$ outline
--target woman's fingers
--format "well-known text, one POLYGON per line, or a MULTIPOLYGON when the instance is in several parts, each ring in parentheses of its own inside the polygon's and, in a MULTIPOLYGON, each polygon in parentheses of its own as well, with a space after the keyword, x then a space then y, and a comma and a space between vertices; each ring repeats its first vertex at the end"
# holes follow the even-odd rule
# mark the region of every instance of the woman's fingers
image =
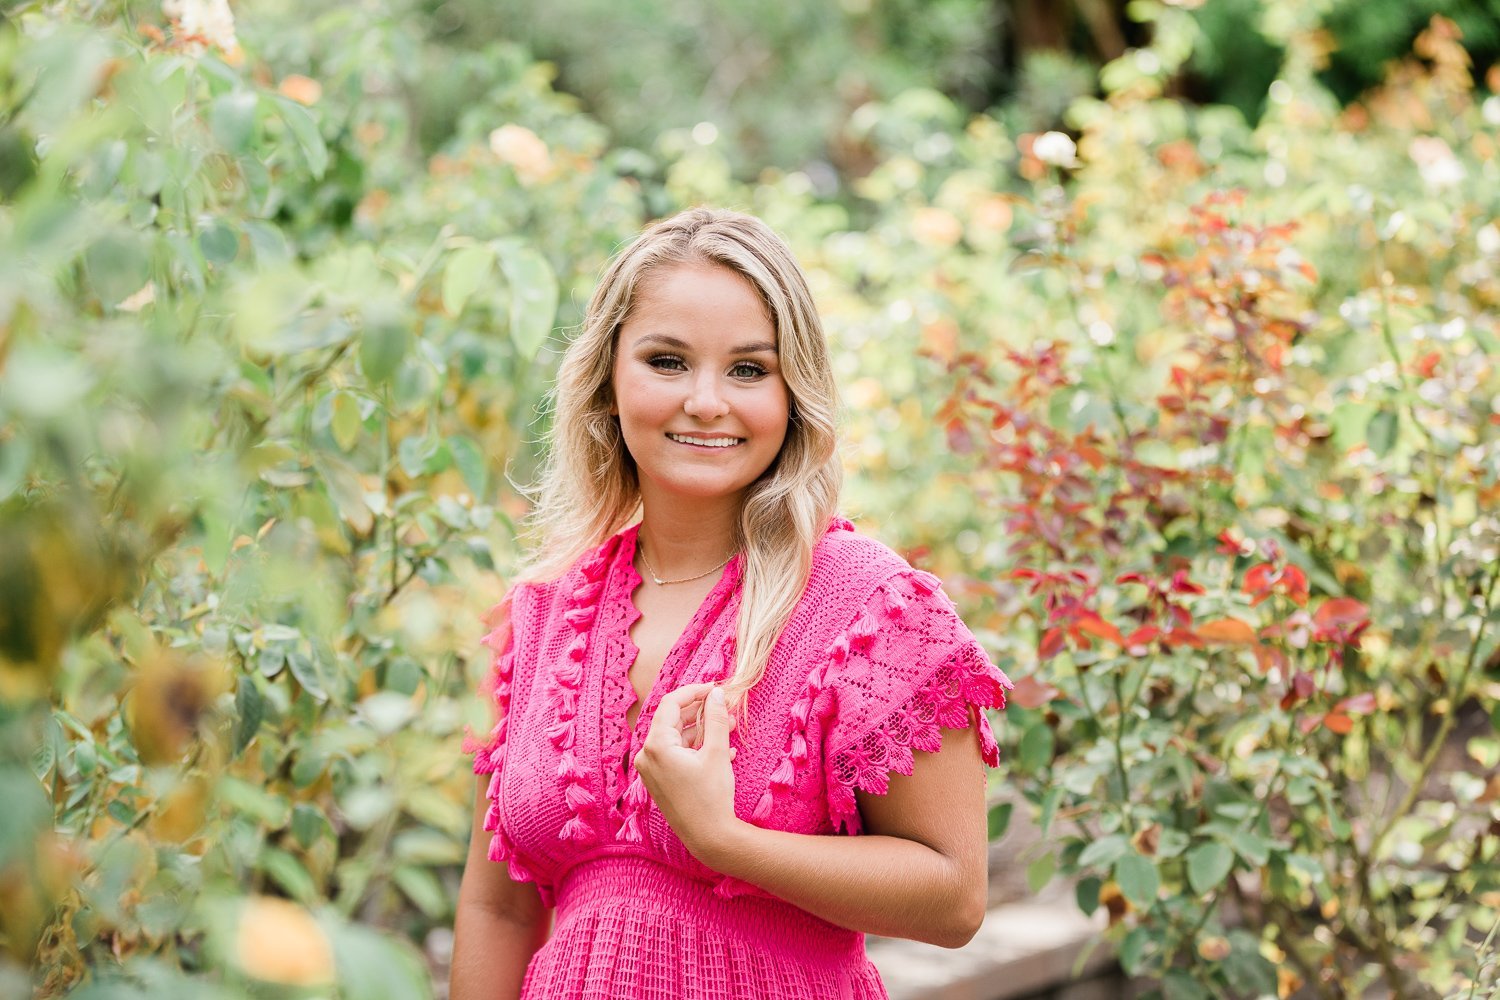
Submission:
MULTIPOLYGON (((719 685, 711 683, 697 683, 680 687, 663 696, 657 705, 645 743, 659 749, 674 746, 697 750, 702 748, 714 723, 707 705, 709 697, 714 690, 721 690, 719 685)), ((733 729, 735 721, 720 704, 721 715, 713 716, 728 728, 720 739, 727 745, 727 731, 733 729)))

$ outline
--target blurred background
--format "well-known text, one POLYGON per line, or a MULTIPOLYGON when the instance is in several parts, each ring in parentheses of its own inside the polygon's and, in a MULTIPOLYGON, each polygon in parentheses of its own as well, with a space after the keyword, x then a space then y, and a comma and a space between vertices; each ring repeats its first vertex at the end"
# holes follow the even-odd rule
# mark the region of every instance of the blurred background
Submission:
POLYGON ((1047 996, 1094 976, 1096 994, 1194 997, 1485 996, 1493 990, 1500 891, 1500 612, 1494 590, 1500 558, 1500 176, 1500 4, 1478 0, 1010 0, 321 2, 4 0, 0 19, 0 996, 442 997, 473 789, 462 734, 491 725, 483 620, 515 567, 556 358, 608 256, 650 220, 700 202, 756 212, 785 235, 805 265, 824 316, 845 401, 846 510, 866 529, 938 575, 1017 690, 997 722, 1005 763, 991 778, 992 919, 962 955, 872 943, 895 995, 1047 996), (1064 930, 1023 948, 1026 926, 1064 930))

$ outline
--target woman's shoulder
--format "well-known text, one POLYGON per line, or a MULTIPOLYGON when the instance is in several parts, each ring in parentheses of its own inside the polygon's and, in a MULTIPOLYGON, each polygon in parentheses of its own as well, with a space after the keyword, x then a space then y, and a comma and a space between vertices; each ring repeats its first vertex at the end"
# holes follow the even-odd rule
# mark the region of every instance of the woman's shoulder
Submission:
POLYGON ((836 583, 842 581, 856 589, 863 585, 873 588, 894 575, 916 572, 904 558, 884 543, 860 531, 846 518, 836 518, 813 549, 812 578, 836 583))
POLYGON ((523 577, 511 585, 506 598, 513 606, 512 615, 540 618, 566 613, 569 608, 596 601, 613 560, 625 550, 638 526, 632 525, 585 549, 561 570, 544 577, 523 577))

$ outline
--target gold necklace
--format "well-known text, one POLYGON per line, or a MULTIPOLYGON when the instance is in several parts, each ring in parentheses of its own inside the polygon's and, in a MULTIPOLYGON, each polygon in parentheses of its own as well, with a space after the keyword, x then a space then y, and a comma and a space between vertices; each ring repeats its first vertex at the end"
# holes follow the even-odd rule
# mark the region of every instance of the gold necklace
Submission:
POLYGON ((732 553, 720 564, 694 576, 672 580, 666 580, 659 577, 647 558, 643 544, 639 548, 642 561, 652 580, 657 585, 668 585, 695 581, 707 576, 723 568, 733 558, 736 553, 732 553))

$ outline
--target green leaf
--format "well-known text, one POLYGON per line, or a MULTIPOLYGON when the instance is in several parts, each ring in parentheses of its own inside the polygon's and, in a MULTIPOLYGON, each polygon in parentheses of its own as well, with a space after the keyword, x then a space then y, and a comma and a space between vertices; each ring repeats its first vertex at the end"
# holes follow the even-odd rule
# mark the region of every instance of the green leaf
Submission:
POLYGON ((458 316, 469 299, 490 274, 495 257, 493 249, 487 246, 475 245, 460 248, 451 256, 444 271, 442 290, 443 309, 451 316, 458 316))
POLYGON ((51 806, 36 776, 24 767, 6 767, 0 770, 0 802, 4 802, 4 808, 0 808, 0 866, 14 858, 26 856, 32 850, 36 837, 51 821, 51 806))
POLYGON ((366 1000, 425 1000, 432 997, 431 984, 423 961, 408 942, 395 935, 387 935, 356 925, 348 924, 330 928, 341 996, 366 1000))
POLYGON ((449 913, 448 895, 436 878, 428 869, 406 865, 397 867, 392 874, 393 880, 400 890, 431 920, 443 920, 449 913))
POLYGON ((1048 833, 1057 808, 1062 798, 1063 790, 1059 787, 1050 787, 1044 794, 1039 810, 1038 826, 1040 833, 1045 837, 1048 833))
POLYGON ((236 155, 244 152, 248 149, 255 130, 259 101, 257 94, 247 88, 226 93, 214 100, 209 109, 210 128, 215 138, 226 151, 236 155))
POLYGON ((1374 453, 1379 457, 1384 457, 1390 452, 1396 441, 1399 428, 1399 415, 1395 410, 1382 409, 1372 417, 1366 429, 1366 442, 1374 453))
POLYGON ((1110 865, 1129 850, 1129 843, 1123 835, 1113 834, 1099 839, 1088 845, 1079 856, 1078 863, 1080 868, 1110 865))
POLYGON ((1232 868, 1234 857, 1233 853, 1228 846, 1218 842, 1209 842, 1199 845, 1187 854, 1187 871, 1189 883, 1195 893, 1202 895, 1216 888, 1223 883, 1232 868))
POLYGON ((326 833, 331 835, 333 831, 330 823, 319 807, 306 803, 299 803, 294 806, 291 825, 291 830, 299 845, 305 849, 311 848, 316 841, 326 833))
POLYGON ((1277 980, 1276 969, 1260 952, 1259 935, 1236 929, 1227 935, 1232 949, 1222 965, 1230 985, 1239 994, 1248 996, 1275 995, 1277 991, 1277 980))
POLYGON ((1080 910, 1085 916, 1092 916, 1099 904, 1100 891, 1102 886, 1101 880, 1095 876, 1088 876, 1079 880, 1075 888, 1075 897, 1080 910))
POLYGON ((993 841, 1003 837, 1009 825, 1013 810, 1013 802, 1000 802, 988 810, 988 839, 993 841))
POLYGON ((313 905, 320 897, 316 884, 312 877, 297 859, 289 853, 278 848, 263 846, 260 853, 258 867, 294 899, 305 904, 313 905))
POLYGON ((350 393, 340 391, 333 394, 331 401, 330 429, 335 442, 343 452, 349 452, 356 442, 363 425, 358 402, 350 393))
POLYGON ((287 660, 293 676, 307 693, 320 702, 326 701, 328 697, 321 674, 314 659, 301 651, 295 650, 288 654, 287 660))
POLYGON ((86 252, 84 259, 90 283, 102 304, 109 307, 114 307, 141 289, 150 277, 149 256, 144 242, 132 232, 104 237, 91 245, 86 252))
POLYGON ((1123 895, 1140 910, 1148 910, 1155 904, 1160 886, 1160 880, 1155 864, 1149 859, 1131 850, 1115 862, 1114 873, 1115 879, 1123 895))
POLYGON ((254 818, 274 829, 281 829, 289 823, 291 812, 290 803, 285 799, 263 788, 234 777, 224 775, 219 778, 217 785, 217 798, 232 809, 254 818))
POLYGON ((1123 970, 1129 975, 1134 976, 1142 972, 1147 950, 1150 944, 1150 936, 1156 929, 1143 926, 1137 926, 1127 933, 1120 945, 1117 956, 1123 970))
POLYGON ((264 705, 262 696, 253 678, 247 675, 240 678, 236 694, 236 709, 238 718, 236 722, 233 753, 236 757, 245 749, 257 733, 264 716, 264 705))
POLYGON ((1265 865, 1269 858, 1271 843, 1265 839, 1246 830, 1237 830, 1231 835, 1230 840, 1236 852, 1246 861, 1254 867, 1259 867, 1265 865))
POLYGON ((510 336, 524 358, 533 358, 551 334, 558 302, 558 283, 550 264, 539 252, 529 247, 512 244, 501 244, 500 265, 510 287, 510 336))
POLYGON ((361 368, 369 382, 376 385, 389 382, 395 374, 409 347, 410 332, 404 318, 392 309, 372 309, 366 316, 365 325, 360 335, 359 354, 361 368))
POLYGON ((1210 994, 1186 971, 1179 969, 1168 970, 1163 982, 1163 1000, 1210 1000, 1210 994))
POLYGON ((1028 886, 1033 894, 1037 893, 1050 882, 1056 870, 1056 856, 1049 851, 1031 863, 1026 870, 1026 875, 1028 886))
POLYGON ((328 164, 328 151, 317 123, 303 106, 289 99, 279 96, 274 99, 283 120, 293 135, 301 151, 309 171, 315 179, 322 179, 328 164))
POLYGON ((1032 774, 1039 772, 1052 761, 1055 737, 1050 727, 1039 717, 1023 734, 1017 750, 1017 762, 1022 770, 1032 774))
POLYGON ((448 439, 448 446, 454 462, 476 499, 482 500, 487 494, 489 469, 489 462, 479 446, 473 439, 463 435, 454 435, 448 439))
POLYGON ((403 863, 427 866, 458 864, 464 861, 463 845, 452 837, 435 830, 420 827, 406 830, 396 835, 392 843, 392 851, 395 858, 403 863))
POLYGON ((206 261, 220 267, 233 262, 239 252, 239 236, 235 230, 221 220, 215 220, 198 232, 197 240, 199 247, 206 261))

